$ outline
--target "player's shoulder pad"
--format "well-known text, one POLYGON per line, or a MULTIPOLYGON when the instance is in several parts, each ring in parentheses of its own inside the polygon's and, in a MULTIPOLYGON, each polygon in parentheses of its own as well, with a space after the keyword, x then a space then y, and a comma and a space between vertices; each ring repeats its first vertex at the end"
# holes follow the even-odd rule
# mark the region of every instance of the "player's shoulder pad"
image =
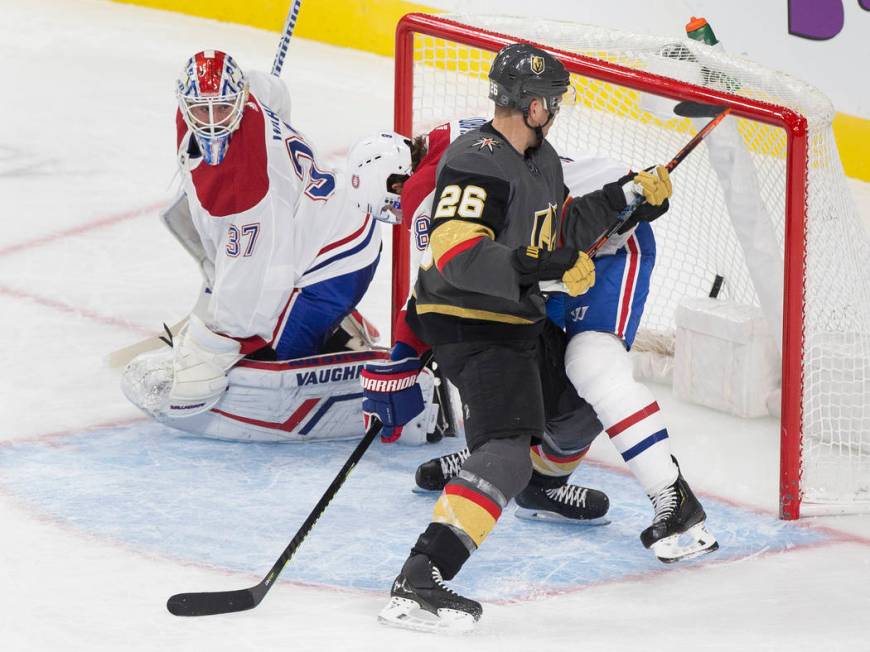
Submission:
POLYGON ((490 177, 502 178, 509 182, 509 176, 504 170, 502 163, 504 155, 515 155, 510 151, 511 145, 495 134, 474 130, 460 137, 450 145, 442 158, 439 171, 439 176, 442 169, 449 167, 457 171, 466 171, 490 177))

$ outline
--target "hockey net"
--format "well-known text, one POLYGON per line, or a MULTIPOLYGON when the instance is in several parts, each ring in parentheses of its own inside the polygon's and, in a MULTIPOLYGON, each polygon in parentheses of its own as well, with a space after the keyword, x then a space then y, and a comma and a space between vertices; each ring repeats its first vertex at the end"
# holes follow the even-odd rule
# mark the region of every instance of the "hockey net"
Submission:
MULTIPOLYGON (((654 223, 658 251, 650 294, 635 346, 666 354, 674 351, 674 308, 685 297, 709 295, 716 276, 724 279, 719 297, 741 304, 759 306, 771 324, 782 351, 780 510, 782 518, 797 518, 800 514, 863 511, 870 507, 870 284, 864 271, 870 256, 868 236, 850 196, 832 133, 833 106, 817 90, 791 77, 693 40, 633 34, 571 23, 499 16, 432 16, 411 13, 397 28, 395 129, 412 136, 452 119, 493 115, 486 76, 495 53, 503 45, 520 40, 535 43, 559 57, 571 74, 571 90, 548 138, 562 155, 578 151, 619 159, 636 169, 669 160, 706 120, 683 118, 657 110, 667 101, 693 101, 732 107, 732 115, 714 133, 739 145, 723 157, 705 142, 675 171, 675 192, 667 218, 654 223), (755 203, 747 207, 732 195, 735 184, 751 188, 755 203)), ((394 233, 393 310, 398 310, 408 294, 408 223, 394 233)))

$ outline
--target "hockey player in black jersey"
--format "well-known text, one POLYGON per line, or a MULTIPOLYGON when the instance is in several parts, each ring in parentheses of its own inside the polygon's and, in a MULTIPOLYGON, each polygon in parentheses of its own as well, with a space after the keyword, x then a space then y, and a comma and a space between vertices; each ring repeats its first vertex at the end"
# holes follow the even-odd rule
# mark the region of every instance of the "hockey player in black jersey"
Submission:
MULTIPOLYGON (((545 303, 538 284, 548 280, 562 280, 572 297, 587 291, 594 282, 594 265, 583 251, 610 225, 627 203, 627 192, 618 181, 580 198, 567 199, 558 155, 545 139, 570 80, 563 66, 549 54, 528 44, 514 44, 499 51, 490 72, 490 97, 497 104, 494 121, 457 139, 444 154, 438 172, 428 254, 422 264, 408 312, 409 321, 421 339, 432 346, 435 360, 460 393, 470 454, 460 473, 449 481, 435 506, 432 522, 419 537, 392 588, 390 601, 379 617, 389 624, 423 630, 469 630, 482 613, 481 605, 454 593, 445 585, 489 534, 508 501, 526 487, 532 474, 529 445, 566 406, 560 403, 559 379, 548 374, 548 360, 561 348, 552 345, 559 329, 546 327, 545 303)), ((648 201, 660 204, 671 191, 666 174, 644 191, 648 201)))

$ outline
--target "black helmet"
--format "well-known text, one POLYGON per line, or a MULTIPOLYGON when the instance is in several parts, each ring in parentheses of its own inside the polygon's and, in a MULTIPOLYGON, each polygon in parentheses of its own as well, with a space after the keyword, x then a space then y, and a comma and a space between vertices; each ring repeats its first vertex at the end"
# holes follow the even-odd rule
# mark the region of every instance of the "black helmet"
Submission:
POLYGON ((534 46, 524 43, 507 45, 497 53, 489 73, 490 85, 489 98, 496 102, 496 106, 513 107, 525 113, 533 98, 544 98, 551 114, 558 110, 559 103, 569 84, 569 75, 562 63, 550 54, 534 46))

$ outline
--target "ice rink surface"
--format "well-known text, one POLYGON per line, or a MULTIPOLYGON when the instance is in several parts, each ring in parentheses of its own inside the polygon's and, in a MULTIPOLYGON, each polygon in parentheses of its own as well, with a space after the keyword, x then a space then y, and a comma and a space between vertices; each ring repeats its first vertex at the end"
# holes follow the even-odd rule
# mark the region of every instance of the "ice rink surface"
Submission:
MULTIPOLYGON (((144 420, 119 392, 117 374, 104 365, 104 355, 184 316, 200 285, 194 264, 157 221, 157 209, 174 191, 174 80, 185 59, 200 48, 230 51, 244 68, 270 69, 278 36, 253 29, 93 0, 0 0, 0 46, 7 84, 0 135, 0 193, 5 227, 0 238, 0 315, 4 369, 0 383, 0 650, 499 650, 870 650, 870 516, 828 517, 789 523, 776 520, 778 433, 774 420, 743 421, 680 404, 662 387, 654 385, 686 476, 701 496, 722 549, 714 555, 674 567, 662 566, 642 548, 636 536, 652 516, 647 499, 623 469, 609 443, 597 444, 577 480, 608 492, 612 505, 610 526, 583 528, 520 522, 507 510, 495 532, 458 577, 456 586, 484 602, 485 615, 476 633, 451 639, 386 629, 375 622, 391 581, 419 530, 427 523, 434 497, 409 493, 415 464, 460 444, 454 441, 421 449, 375 444, 263 603, 254 612, 185 620, 167 614, 164 600, 177 591, 238 589, 259 582, 338 469, 353 445, 346 443, 274 446, 216 442, 184 436, 144 420)), ((292 43, 284 73, 293 97, 295 122, 327 160, 338 158, 353 140, 392 124, 392 61, 380 57, 299 40, 292 43)), ((389 297, 385 264, 362 307, 386 333, 389 297)), ((866 216, 870 211, 869 185, 850 184, 866 216)))

